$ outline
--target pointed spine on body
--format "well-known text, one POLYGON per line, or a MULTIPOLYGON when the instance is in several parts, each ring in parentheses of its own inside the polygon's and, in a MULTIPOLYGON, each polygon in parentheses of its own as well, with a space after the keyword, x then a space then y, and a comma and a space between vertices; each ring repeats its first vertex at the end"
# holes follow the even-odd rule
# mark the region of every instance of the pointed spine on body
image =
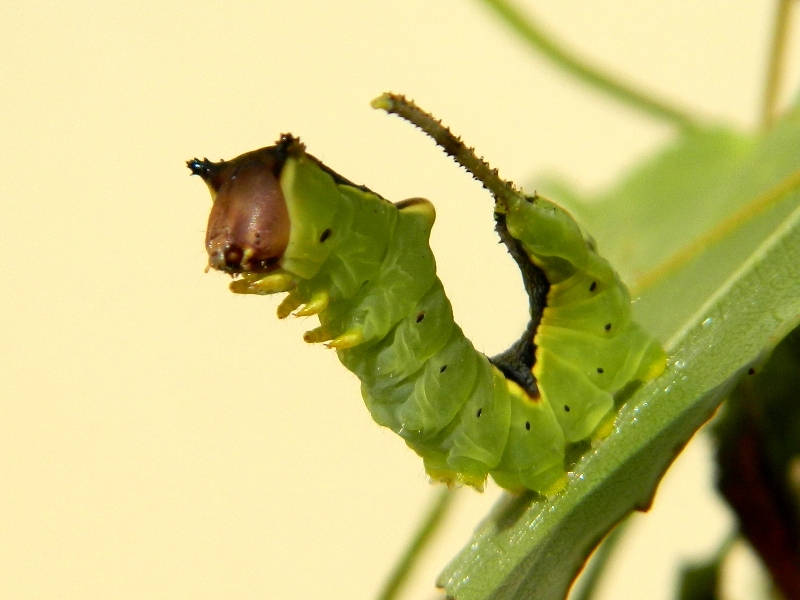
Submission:
MULTIPOLYGON (((630 320, 630 297, 610 265, 596 253, 568 212, 543 198, 527 197, 507 187, 495 194, 497 229, 521 269, 531 301, 531 322, 518 343, 492 360, 476 350, 453 319, 452 309, 437 275, 428 239, 436 215, 432 203, 420 198, 394 204, 338 175, 310 155, 296 138, 286 135, 274 146, 248 153, 227 162, 189 161, 189 168, 207 182, 214 200, 206 241, 212 267, 240 276, 230 284, 234 292, 264 294, 289 292, 278 308, 278 316, 318 314, 320 326, 304 334, 307 342, 325 342, 361 381, 362 396, 375 422, 394 430, 421 457, 432 480, 468 484, 480 489, 489 474, 503 488, 553 494, 566 484, 564 457, 567 444, 604 435, 614 415, 613 394, 633 380, 648 380, 664 369, 664 354, 656 342, 630 320)), ((468 150, 453 137, 448 146, 437 140, 451 155, 468 150)), ((490 178, 507 186, 486 166, 490 178)))

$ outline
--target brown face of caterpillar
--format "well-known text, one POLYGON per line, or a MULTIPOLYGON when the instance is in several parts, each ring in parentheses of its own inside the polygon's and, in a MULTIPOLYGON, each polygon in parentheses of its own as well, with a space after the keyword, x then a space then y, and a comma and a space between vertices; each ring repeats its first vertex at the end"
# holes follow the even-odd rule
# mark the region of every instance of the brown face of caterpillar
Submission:
POLYGON ((283 162, 273 146, 242 155, 230 161, 213 162, 196 159, 186 162, 192 173, 201 176, 210 189, 214 201, 209 218, 205 245, 209 255, 209 267, 232 274, 248 272, 268 272, 275 269, 289 242, 290 222, 286 203, 278 179, 283 162))

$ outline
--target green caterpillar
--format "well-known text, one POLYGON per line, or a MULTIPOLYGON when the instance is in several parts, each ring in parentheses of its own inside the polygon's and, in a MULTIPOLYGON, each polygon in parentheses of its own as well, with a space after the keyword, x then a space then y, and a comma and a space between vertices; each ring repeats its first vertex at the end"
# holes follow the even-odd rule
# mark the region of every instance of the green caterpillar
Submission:
POLYGON ((420 198, 394 204, 336 174, 310 155, 298 139, 286 134, 275 145, 217 163, 195 159, 186 164, 206 181, 213 199, 206 240, 210 266, 236 276, 230 287, 235 293, 289 293, 278 307, 278 316, 318 314, 321 326, 304 334, 306 342, 325 342, 362 382, 362 395, 374 421, 395 431, 422 459, 431 479, 481 488, 489 474, 503 488, 515 491, 529 489, 550 496, 566 485, 565 452, 566 445, 609 433, 615 415, 613 394, 631 382, 651 380, 665 368, 665 354, 656 341, 630 320, 630 298, 625 286, 568 213, 543 197, 523 195, 504 181, 445 127, 401 96, 383 95, 372 104, 418 125, 494 194, 497 232, 520 267, 530 302, 531 321, 518 343, 492 359, 475 350, 453 319, 451 305, 438 278, 428 240, 435 216, 433 204, 420 198))

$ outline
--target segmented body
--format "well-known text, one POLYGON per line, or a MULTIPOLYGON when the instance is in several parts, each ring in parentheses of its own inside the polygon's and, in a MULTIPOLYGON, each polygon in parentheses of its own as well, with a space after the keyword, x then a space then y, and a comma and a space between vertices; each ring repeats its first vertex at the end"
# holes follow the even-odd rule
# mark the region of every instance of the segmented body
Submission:
POLYGON ((565 445, 599 435, 614 410, 613 394, 632 380, 646 380, 663 369, 664 355, 657 343, 630 320, 630 299, 609 264, 595 253, 570 215, 545 199, 518 197, 498 213, 498 229, 521 267, 531 299, 532 322, 518 344, 492 360, 476 350, 453 319, 452 310, 436 271, 428 240, 435 216, 432 204, 422 198, 395 204, 338 176, 308 154, 297 140, 286 135, 276 146, 249 153, 227 163, 189 162, 194 172, 204 175, 222 215, 249 192, 244 176, 265 169, 271 173, 288 210, 288 240, 276 251, 230 241, 232 225, 209 226, 211 265, 244 275, 230 286, 235 292, 263 294, 290 291, 277 311, 282 318, 302 306, 297 315, 318 314, 321 326, 305 335, 306 342, 326 342, 335 349, 341 362, 361 379, 363 397, 374 421, 395 431, 423 458, 426 471, 435 480, 464 483, 481 488, 488 474, 509 490, 531 489, 548 495, 565 485, 565 445), (261 252, 261 269, 240 266, 250 259, 252 265, 261 252))

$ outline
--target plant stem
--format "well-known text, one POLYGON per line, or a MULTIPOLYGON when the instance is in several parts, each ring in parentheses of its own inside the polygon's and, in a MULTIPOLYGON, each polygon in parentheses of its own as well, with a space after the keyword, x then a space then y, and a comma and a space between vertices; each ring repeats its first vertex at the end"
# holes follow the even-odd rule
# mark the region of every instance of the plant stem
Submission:
POLYGON ((767 73, 767 78, 764 91, 761 120, 762 129, 768 129, 775 121, 777 117, 777 106, 784 63, 789 27, 792 0, 778 0, 773 32, 770 55, 767 73))
POLYGON ((616 526, 613 530, 601 543, 590 562, 587 570, 585 574, 581 579, 581 586, 579 592, 569 600, 591 600, 597 590, 597 586, 603 575, 610 559, 624 534, 630 522, 630 518, 626 518, 616 526))
POLYGON ((441 525, 455 495, 455 491, 445 488, 438 492, 438 495, 431 504, 428 512, 420 524, 418 529, 378 596, 378 600, 394 600, 407 580, 421 554, 441 525))
POLYGON ((510 2, 503 0, 482 0, 492 9, 533 48, 541 53, 567 72, 619 100, 650 115, 685 129, 698 128, 700 124, 699 120, 680 108, 672 106, 592 64, 587 62, 568 50, 550 34, 529 15, 525 15, 510 2))

